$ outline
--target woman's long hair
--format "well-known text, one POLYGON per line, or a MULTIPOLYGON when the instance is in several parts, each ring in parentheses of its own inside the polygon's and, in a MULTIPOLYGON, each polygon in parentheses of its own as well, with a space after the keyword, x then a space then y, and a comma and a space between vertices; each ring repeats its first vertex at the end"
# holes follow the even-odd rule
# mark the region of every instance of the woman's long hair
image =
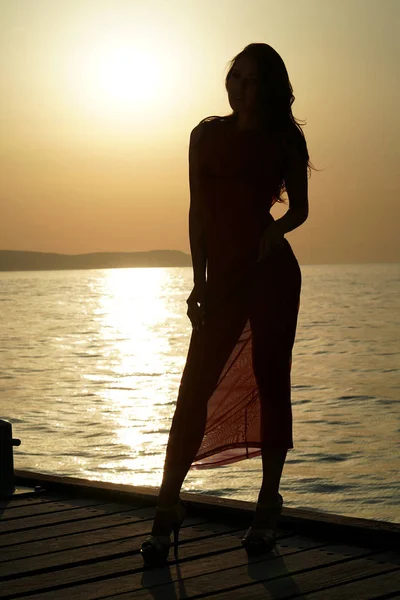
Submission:
MULTIPOLYGON (((308 175, 312 175, 310 170, 315 168, 310 161, 305 137, 301 125, 293 116, 291 107, 295 99, 285 64, 280 55, 269 45, 265 43, 253 43, 248 45, 230 61, 225 81, 225 88, 227 89, 229 79, 236 62, 240 57, 245 56, 251 58, 257 65, 260 83, 258 101, 261 118, 261 127, 270 134, 274 135, 279 142, 293 144, 299 151, 307 165, 308 175)), ((276 201, 286 203, 281 196, 286 190, 284 177, 282 177, 278 193, 274 195, 276 201)), ((237 119, 238 113, 234 111, 229 115, 222 118, 233 121, 237 119)))

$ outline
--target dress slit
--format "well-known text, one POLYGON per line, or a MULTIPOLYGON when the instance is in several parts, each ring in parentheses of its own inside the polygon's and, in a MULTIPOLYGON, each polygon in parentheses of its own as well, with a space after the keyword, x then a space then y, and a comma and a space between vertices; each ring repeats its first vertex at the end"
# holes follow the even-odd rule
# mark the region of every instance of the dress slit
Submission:
POLYGON ((205 433, 200 447, 190 469, 203 469, 232 463, 261 454, 261 443, 259 394, 252 366, 252 340, 250 324, 248 320, 227 361, 220 376, 217 384, 208 401, 207 408, 207 421, 205 433))

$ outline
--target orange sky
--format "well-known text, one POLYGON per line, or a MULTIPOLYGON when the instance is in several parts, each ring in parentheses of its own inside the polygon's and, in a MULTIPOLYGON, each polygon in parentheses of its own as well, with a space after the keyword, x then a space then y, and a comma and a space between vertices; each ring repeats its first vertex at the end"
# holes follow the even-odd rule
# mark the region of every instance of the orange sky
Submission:
MULTIPOLYGON (((400 213, 398 167, 400 163, 398 103, 400 87, 398 75, 400 4, 397 0, 338 0, 329 3, 318 0, 217 0, 149 0, 145 2, 81 0, 4 0, 0 5, 0 67, 3 92, 0 97, 1 136, 0 141, 0 249, 70 253, 175 249, 189 252, 188 221, 189 191, 187 156, 190 131, 204 116, 231 112, 223 84, 229 60, 251 41, 270 43, 285 60, 296 98, 292 108, 295 118, 308 121, 304 128, 312 163, 323 171, 313 172, 309 184, 310 217, 299 229, 287 234, 300 263, 400 261, 398 225, 400 213)), ((276 206, 271 210, 276 219, 285 209, 276 206)))

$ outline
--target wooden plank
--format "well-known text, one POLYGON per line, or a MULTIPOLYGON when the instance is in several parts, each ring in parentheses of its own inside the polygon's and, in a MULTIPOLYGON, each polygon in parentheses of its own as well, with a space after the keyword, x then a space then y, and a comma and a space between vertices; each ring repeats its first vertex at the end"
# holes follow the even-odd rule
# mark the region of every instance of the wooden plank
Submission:
MULTIPOLYGON (((386 547, 398 548, 400 544, 400 524, 345 516, 317 511, 282 507, 281 526, 296 529, 296 531, 314 535, 323 533, 327 539, 346 541, 352 538, 358 542, 375 547, 382 545, 386 547)), ((139 504, 155 505, 158 497, 158 488, 150 487, 140 487, 87 480, 68 477, 60 477, 24 471, 15 471, 16 481, 23 485, 40 485, 53 492, 57 491, 65 494, 68 488, 72 493, 84 496, 93 495, 103 498, 110 498, 121 500, 127 499, 139 504)), ((208 519, 226 520, 232 518, 237 522, 248 520, 255 508, 255 503, 204 495, 183 493, 180 495, 200 514, 207 514, 208 519)))
MULTIPOLYGON (((395 553, 382 551, 368 557, 326 566, 315 570, 311 569, 298 573, 293 572, 288 576, 268 578, 253 571, 249 565, 249 572, 253 580, 240 587, 233 585, 221 593, 211 593, 204 596, 207 600, 249 600, 282 600, 288 598, 300 597, 309 600, 343 600, 347 599, 352 600, 371 600, 375 597, 372 592, 375 579, 379 580, 379 597, 391 591, 396 591, 396 587, 398 568, 392 565, 398 564, 399 555, 395 553), (365 595, 365 588, 371 589, 371 596, 365 595), (353 589, 353 594, 346 595, 347 585, 349 590, 353 589), (255 583, 254 579, 260 581, 264 583, 255 583)), ((122 595, 120 600, 126 600, 127 596, 122 595)))
MULTIPOLYGON (((235 589, 220 594, 201 596, 207 600, 249 600, 283 600, 287 598, 300 598, 306 600, 374 600, 400 597, 400 572, 396 570, 379 574, 371 573, 361 579, 347 583, 337 582, 332 574, 331 585, 326 579, 324 583, 326 587, 317 591, 313 591, 316 584, 308 574, 293 575, 291 583, 280 579, 262 584, 257 584, 235 589)), ((120 599, 125 600, 123 594, 120 599)))
MULTIPOLYGON (((179 552, 180 561, 170 565, 169 569, 163 568, 147 571, 143 574, 140 556, 133 551, 129 556, 114 560, 110 560, 30 577, 26 577, 7 582, 8 588, 0 596, 4 599, 35 590, 35 600, 50 600, 56 592, 57 600, 70 600, 72 584, 74 599, 80 598, 88 600, 124 592, 131 594, 135 593, 135 598, 153 598, 151 590, 143 590, 143 585, 156 586, 160 598, 169 591, 171 579, 177 581, 178 588, 183 579, 188 596, 217 590, 218 586, 231 587, 239 575, 245 583, 249 581, 249 567, 247 555, 243 548, 237 547, 242 533, 220 536, 228 541, 229 548, 224 551, 219 548, 214 554, 207 540, 197 542, 196 555, 185 555, 192 544, 183 544, 179 552), (236 537, 234 545, 227 540, 236 537), (94 583, 87 583, 91 578, 94 583), (78 581, 83 585, 77 586, 78 581)), ((256 559, 265 578, 266 563, 271 573, 279 571, 287 573, 288 560, 292 570, 301 570, 346 559, 343 550, 352 556, 365 553, 365 549, 352 547, 340 548, 338 552, 328 554, 313 548, 313 542, 303 536, 295 536, 290 544, 290 538, 285 540, 285 545, 279 548, 280 554, 285 556, 284 567, 280 561, 284 560, 274 553, 265 558, 256 559)))
MULTIPOLYGON (((314 586, 320 571, 324 571, 328 565, 339 564, 338 573, 347 569, 352 573, 358 569, 363 575, 369 566, 364 549, 360 548, 351 548, 353 556, 349 557, 349 548, 338 548, 336 552, 327 552, 325 547, 312 550, 288 554, 263 559, 248 559, 245 564, 229 566, 225 563, 219 564, 219 569, 212 572, 204 572, 195 577, 187 578, 183 581, 185 592, 189 597, 196 597, 197 595, 214 594, 218 591, 230 590, 230 597, 234 597, 233 590, 238 586, 248 585, 258 581, 268 582, 268 590, 272 587, 271 582, 275 580, 276 584, 272 598, 291 597, 294 591, 294 574, 300 571, 306 571, 314 586), (281 596, 279 591, 285 588, 286 583, 286 595, 281 596), (357 551, 361 556, 357 558, 357 551)), ((177 593, 182 582, 171 568, 174 581, 173 588, 168 584, 157 588, 157 593, 163 598, 163 593, 177 593)), ((151 587, 138 591, 133 597, 137 600, 151 599, 153 591, 151 587)), ((380 565, 378 569, 382 571, 388 568, 380 565)), ((253 599, 252 592, 245 597, 253 599)), ((126 600, 130 594, 126 594, 122 599, 126 600)), ((185 571, 181 568, 181 579, 185 571)), ((333 578, 329 582, 337 580, 333 578)))
MULTIPOLYGON (((125 525, 133 523, 138 520, 148 520, 154 517, 154 513, 151 509, 145 508, 143 509, 132 509, 122 513, 99 515, 95 515, 90 518, 83 518, 79 520, 64 522, 66 523, 56 524, 51 527, 46 526, 33 528, 28 530, 21 530, 16 533, 12 532, 6 534, 0 535, 0 548, 6 547, 29 542, 43 540, 50 540, 59 537, 69 535, 80 532, 88 532, 121 524, 125 525)), ((0 550, 1 554, 4 551, 0 550)))
MULTIPOLYGON (((346 583, 336 581, 332 572, 326 571, 325 576, 331 575, 331 579, 326 579, 323 583, 324 587, 318 591, 313 591, 321 581, 315 582, 311 573, 299 574, 293 574, 289 582, 287 578, 266 581, 262 584, 258 583, 238 588, 233 588, 222 593, 201 596, 206 600, 250 600, 283 600, 287 598, 300 598, 304 600, 372 600, 380 598, 391 598, 400 597, 400 574, 397 570, 380 574, 369 573, 367 577, 346 583)), ((126 600, 127 596, 122 595, 120 600, 126 600)))
MULTIPOLYGON (((140 519, 140 524, 143 520, 143 525, 134 525, 135 521, 133 518, 127 525, 126 520, 122 524, 112 525, 107 524, 98 529, 92 529, 88 531, 81 531, 64 534, 59 537, 54 537, 43 540, 35 540, 22 543, 16 543, 11 546, 7 546, 6 553, 3 554, 0 564, 15 560, 44 555, 53 552, 58 552, 88 546, 94 544, 126 539, 138 535, 146 535, 150 532, 152 520, 154 516, 154 511, 144 516, 140 519)), ((185 526, 192 522, 201 526, 205 525, 207 528, 207 521, 203 518, 191 517, 189 522, 189 516, 185 520, 185 526)), ((228 530, 234 530, 237 528, 229 528, 226 526, 228 530)), ((211 530, 214 524, 210 524, 211 530)))
MULTIPOLYGON (((37 554, 27 557, 10 559, 7 550, 7 559, 0 563, 0 581, 23 575, 53 570, 57 568, 66 568, 90 561, 107 559, 125 555, 131 555, 133 550, 137 552, 137 550, 146 536, 150 534, 151 521, 147 521, 142 528, 129 526, 107 529, 96 533, 102 537, 102 541, 94 541, 93 535, 81 534, 63 537, 59 540, 47 540, 43 543, 36 546, 38 550, 37 554), (104 536, 107 531, 109 537, 105 541, 104 536)), ((188 517, 185 521, 185 525, 181 530, 180 543, 187 541, 211 538, 228 532, 232 532, 232 528, 224 524, 211 524, 194 517, 188 517)), ((136 557, 139 569, 142 564, 141 558, 137 553, 136 557)))
MULTIPOLYGON (((104 501, 100 499, 97 500, 93 498, 70 498, 63 501, 58 499, 44 503, 36 504, 29 506, 16 507, 12 510, 6 510, 3 512, 0 511, 0 535, 3 522, 29 517, 33 517, 39 515, 45 515, 54 512, 60 512, 78 508, 100 506, 104 504, 104 501)), ((126 505, 120 504, 121 508, 126 508, 126 505)))
POLYGON ((116 513, 125 514, 137 509, 128 504, 112 503, 108 504, 103 502, 92 505, 89 499, 89 507, 79 507, 65 508, 54 512, 24 517, 17 519, 0 520, 0 544, 2 535, 11 532, 26 531, 30 529, 42 527, 48 527, 59 524, 85 519, 89 519, 108 514, 116 513))
POLYGON ((35 540, 22 543, 17 543, 11 546, 7 546, 0 559, 0 565, 12 561, 26 559, 33 557, 45 555, 52 552, 58 552, 76 548, 88 546, 92 544, 102 543, 127 538, 132 534, 132 524, 127 525, 125 522, 123 524, 104 527, 98 529, 68 534, 60 537, 54 537, 43 540, 35 540))
POLYGON ((390 572, 379 575, 375 575, 371 577, 329 589, 329 596, 325 590, 307 595, 307 600, 375 600, 393 598, 400 598, 400 570, 390 572))
POLYGON ((35 494, 17 495, 13 496, 9 499, 0 500, 0 511, 10 510, 15 508, 19 508, 23 506, 32 506, 36 504, 43 504, 47 502, 58 501, 63 501, 66 499, 72 497, 68 494, 46 494, 46 495, 37 493, 39 494, 35 494))
MULTIPOLYGON (((346 577, 353 579, 366 576, 368 572, 386 572, 388 568, 387 564, 377 562, 371 565, 368 557, 346 559, 338 553, 327 553, 324 548, 316 549, 313 555, 306 552, 277 557, 276 560, 266 559, 262 561, 250 559, 246 565, 230 568, 221 569, 212 573, 205 573, 196 577, 186 578, 178 577, 174 572, 170 573, 174 582, 156 587, 158 597, 180 597, 180 590, 184 589, 187 597, 195 598, 199 595, 209 598, 229 600, 227 598, 259 600, 267 598, 277 600, 299 596, 303 599, 306 588, 305 581, 312 590, 321 589, 321 582, 324 581, 325 596, 321 595, 321 600, 330 600, 330 587, 346 577), (258 586, 260 594, 254 595, 254 580, 264 582, 263 586, 258 586), (238 595, 237 585, 245 586, 243 595, 238 595), (225 589, 225 593, 214 593, 225 589), (325 557, 325 564, 319 559, 325 557), (297 583, 303 581, 303 586, 297 583), (336 561, 336 565, 329 564, 336 561), (316 555, 319 550, 320 556, 316 555)), ((141 600, 154 598, 154 590, 150 572, 147 580, 149 584, 145 584, 147 572, 143 579, 143 587, 133 594, 129 592, 119 596, 119 600, 126 600, 130 598, 141 600)), ((391 559, 391 555, 383 552, 379 556, 383 559, 391 559)))
POLYGON ((155 505, 158 497, 158 488, 147 486, 137 486, 90 480, 78 478, 62 476, 62 477, 49 474, 36 473, 22 470, 14 470, 15 482, 20 485, 37 486, 41 486, 48 491, 65 493, 67 490, 71 493, 76 494, 81 496, 94 495, 101 498, 111 498, 121 500, 127 497, 129 501, 136 501, 155 505))
MULTIPOLYGON (((9 581, 2 579, 2 585, 8 586, 13 593, 21 593, 33 589, 38 590, 49 586, 49 582, 53 581, 56 573, 57 585, 69 585, 80 581, 84 582, 88 579, 103 578, 107 575, 111 577, 117 573, 121 574, 135 571, 140 579, 140 574, 143 568, 143 562, 139 552, 142 538, 125 543, 125 556, 108 556, 106 561, 101 561, 97 555, 97 562, 86 560, 85 564, 77 562, 72 569, 65 565, 63 570, 46 569, 45 572, 9 581)), ((236 556, 242 560, 244 552, 239 542, 243 532, 225 533, 221 524, 218 531, 210 538, 209 534, 206 538, 203 532, 193 527, 182 529, 182 538, 179 552, 180 560, 191 560, 190 571, 195 573, 198 567, 193 559, 201 557, 209 557, 209 563, 213 566, 217 557, 220 562, 222 553, 240 549, 241 556, 236 556)), ((291 541, 291 548, 295 541, 310 546, 310 541, 296 536, 291 541)), ((0 598, 4 597, 0 593, 0 598)), ((10 590, 6 593, 11 594, 10 590)))

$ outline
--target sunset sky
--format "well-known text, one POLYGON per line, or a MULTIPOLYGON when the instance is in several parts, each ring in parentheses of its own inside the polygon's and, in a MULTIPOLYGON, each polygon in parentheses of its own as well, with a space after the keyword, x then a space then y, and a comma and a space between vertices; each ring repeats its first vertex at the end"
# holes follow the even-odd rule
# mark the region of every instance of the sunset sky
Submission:
MULTIPOLYGON (((229 61, 250 42, 266 42, 277 50, 285 62, 296 98, 292 108, 294 116, 303 122, 312 164, 321 171, 313 171, 309 183, 309 218, 300 228, 286 235, 301 264, 400 261, 399 227, 400 199, 399 39, 400 1, 391 0, 0 0, 0 63, 1 83, 0 106, 0 249, 69 253, 171 249, 189 252, 188 219, 189 198, 188 147, 190 131, 204 116, 231 113, 224 85, 229 61)), ((276 219, 287 209, 275 206, 271 211, 276 219)))

